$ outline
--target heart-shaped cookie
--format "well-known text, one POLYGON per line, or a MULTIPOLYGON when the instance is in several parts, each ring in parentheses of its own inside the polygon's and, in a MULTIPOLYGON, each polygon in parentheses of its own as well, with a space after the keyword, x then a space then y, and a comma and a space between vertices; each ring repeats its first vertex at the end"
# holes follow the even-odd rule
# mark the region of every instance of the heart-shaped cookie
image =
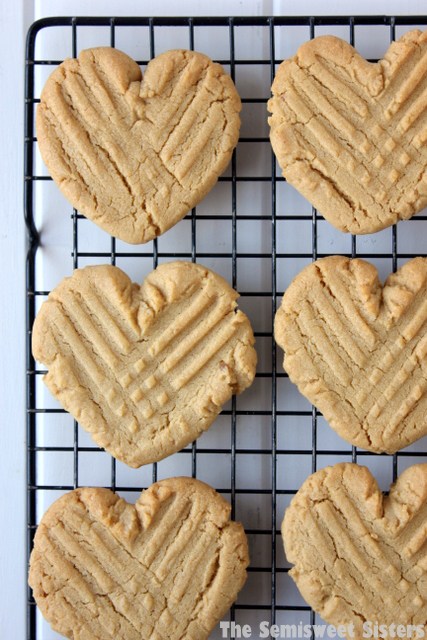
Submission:
POLYGON ((142 493, 134 506, 129 504, 109 490, 100 488, 81 488, 64 495, 49 508, 37 529, 30 561, 29 583, 39 608, 54 630, 73 640, 139 640, 151 638, 158 640, 205 639, 237 596, 246 579, 246 568, 249 562, 246 537, 241 524, 230 521, 230 505, 213 489, 200 481, 188 478, 173 478, 158 482, 142 493))
POLYGON ((384 58, 375 64, 367 62, 348 43, 332 36, 318 37, 300 47, 295 57, 283 62, 278 69, 272 87, 273 96, 267 105, 270 112, 271 143, 286 180, 301 192, 324 216, 328 221, 342 231, 358 234, 375 232, 413 215, 427 205, 427 116, 426 112, 427 96, 427 34, 415 30, 404 35, 399 41, 392 43, 384 58))
POLYGON ((344 462, 318 471, 306 480, 286 510, 282 528, 285 551, 288 561, 295 565, 289 572, 308 604, 330 624, 348 626, 347 638, 397 637, 420 638, 415 629, 408 635, 396 635, 396 625, 412 625, 424 629, 427 622, 427 464, 415 465, 405 470, 391 489, 388 497, 383 497, 375 480, 367 468, 344 462), (390 635, 373 635, 374 624, 382 624, 390 635), (394 636, 390 633, 394 624, 394 636))
POLYGON ((375 452, 394 452, 408 445, 427 433, 427 258, 416 258, 404 264, 395 274, 391 274, 382 289, 375 266, 361 260, 335 256, 321 259, 304 268, 287 289, 275 319, 275 339, 285 351, 284 367, 301 392, 316 406, 341 437, 353 444, 375 452))
POLYGON ((109 233, 129 243, 144 243, 158 236, 176 223, 209 192, 229 162, 239 134, 241 101, 232 81, 220 66, 201 53, 183 50, 168 51, 148 63, 143 80, 138 65, 124 53, 111 48, 96 48, 82 51, 77 59, 67 59, 50 76, 42 92, 40 105, 37 110, 36 129, 40 152, 52 177, 71 204, 109 233))
POLYGON ((133 283, 119 268, 107 265, 95 266, 77 270, 54 289, 41 307, 33 326, 33 352, 36 359, 49 368, 44 380, 52 393, 92 436, 95 442, 120 460, 134 467, 161 459, 187 445, 208 428, 232 394, 239 393, 252 383, 255 374, 256 356, 253 333, 248 318, 236 308, 237 294, 224 279, 198 264, 176 262, 161 265, 147 277, 141 287, 133 283))

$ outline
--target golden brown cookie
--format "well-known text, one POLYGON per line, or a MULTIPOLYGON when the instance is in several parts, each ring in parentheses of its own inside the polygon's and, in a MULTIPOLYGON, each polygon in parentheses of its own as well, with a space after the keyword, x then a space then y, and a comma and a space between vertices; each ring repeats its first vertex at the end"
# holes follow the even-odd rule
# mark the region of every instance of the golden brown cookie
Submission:
POLYGON ((413 216, 427 205, 427 114, 427 75, 426 71, 427 33, 415 30, 403 35, 399 41, 392 43, 383 60, 373 64, 366 61, 347 42, 332 36, 320 36, 302 45, 296 55, 279 66, 272 87, 273 96, 267 105, 270 112, 271 143, 285 178, 321 212, 328 221, 340 230, 356 234, 371 233, 413 216))
MULTIPOLYGON (((292 500, 283 520, 282 533, 287 558, 294 566, 289 572, 307 603, 329 623, 335 625, 353 625, 353 634, 345 637, 396 637, 396 625, 427 625, 427 464, 414 465, 403 472, 391 489, 388 497, 383 497, 375 480, 367 468, 346 462, 322 469, 309 477, 292 500), (394 624, 394 635, 368 635, 369 623, 382 623, 389 629, 394 624)), ((413 630, 413 634, 400 637, 421 637, 413 630)))
POLYGON ((142 493, 134 506, 129 504, 109 490, 100 488, 81 488, 64 495, 49 508, 37 529, 30 561, 29 583, 39 608, 54 630, 73 640, 154 640, 205 639, 235 599, 246 579, 246 568, 249 562, 246 537, 241 524, 230 521, 230 505, 213 489, 200 481, 188 478, 173 478, 158 482, 142 493))
POLYGON ((76 270, 72 276, 63 280, 50 294, 37 315, 33 329, 33 352, 36 359, 46 365, 49 370, 44 380, 51 392, 91 435, 96 443, 127 464, 134 467, 161 459, 189 444, 210 426, 232 394, 239 393, 251 384, 255 375, 256 359, 253 334, 248 318, 236 308, 237 294, 222 277, 199 265, 185 262, 162 264, 149 275, 141 286, 135 284, 117 267, 102 265, 76 270))
POLYGON ((209 192, 229 162, 239 134, 241 101, 232 81, 220 66, 201 53, 183 50, 167 51, 148 63, 143 79, 139 66, 123 52, 107 47, 83 50, 77 59, 67 59, 50 76, 42 92, 36 120, 37 139, 42 157, 52 177, 71 204, 109 233, 129 243, 144 243, 160 235, 176 223, 209 192))
POLYGON ((416 258, 406 263, 381 286, 374 266, 362 260, 335 256, 318 260, 303 269, 286 291, 275 319, 275 339, 285 352, 284 368, 302 393, 316 406, 339 435, 352 444, 372 451, 393 453, 427 434, 427 258, 416 258))

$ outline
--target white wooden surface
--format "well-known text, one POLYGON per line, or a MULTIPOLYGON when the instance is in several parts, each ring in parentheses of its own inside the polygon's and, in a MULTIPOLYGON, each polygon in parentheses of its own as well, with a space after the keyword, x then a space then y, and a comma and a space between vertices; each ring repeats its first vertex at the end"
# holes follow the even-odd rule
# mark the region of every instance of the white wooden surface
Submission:
POLYGON ((22 640, 25 636, 26 567, 25 562, 25 269, 25 234, 22 203, 23 147, 23 93, 25 32, 34 18, 53 15, 212 15, 213 7, 219 15, 255 15, 270 14, 293 15, 318 14, 420 14, 427 11, 425 0, 301 0, 297 3, 284 0, 219 0, 215 2, 199 0, 147 0, 143 2, 136 0, 2 0, 0 4, 0 80, 1 84, 0 153, 0 272, 2 297, 0 331, 0 481, 2 490, 0 524, 0 634, 6 640, 22 640))
POLYGON ((25 557, 25 403, 24 285, 25 266, 24 257, 25 239, 22 201, 23 145, 22 139, 24 58, 23 53, 24 31, 31 22, 31 6, 18 2, 0 2, 0 81, 1 85, 0 152, 0 272, 2 296, 0 330, 1 357, 0 376, 0 479, 2 490, 0 525, 0 626, 2 638, 25 638, 25 584, 26 580, 25 557))

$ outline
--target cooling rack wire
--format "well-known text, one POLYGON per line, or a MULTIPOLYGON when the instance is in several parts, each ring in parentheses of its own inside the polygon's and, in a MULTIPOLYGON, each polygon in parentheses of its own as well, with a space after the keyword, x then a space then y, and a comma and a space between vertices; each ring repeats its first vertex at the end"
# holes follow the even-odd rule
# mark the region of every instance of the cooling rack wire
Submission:
MULTIPOLYGON (((47 18, 34 23, 28 32, 25 71, 25 217, 28 231, 27 292, 27 554, 31 551, 35 530, 46 508, 62 494, 81 485, 108 486, 133 503, 140 491, 158 479, 180 474, 196 477, 214 486, 231 503, 233 517, 243 522, 249 540, 251 560, 248 581, 226 619, 257 628, 263 619, 276 624, 315 624, 320 618, 304 603, 290 579, 280 536, 280 526, 285 507, 309 474, 329 464, 344 460, 368 465, 384 490, 408 465, 427 460, 425 439, 394 455, 375 455, 348 445, 329 428, 320 414, 298 393, 282 370, 282 353, 276 349, 272 335, 274 314, 286 287, 303 266, 320 257, 335 254, 366 258, 376 265, 383 279, 412 256, 425 254, 427 218, 423 213, 377 234, 355 237, 336 232, 281 176, 268 140, 266 104, 277 65, 295 52, 299 44, 320 34, 336 34, 354 45, 371 61, 382 56, 390 42, 412 28, 425 28, 427 17, 319 16, 313 17, 195 18, 47 18), (115 263, 139 283, 157 264, 177 259, 199 262, 222 274, 241 294, 239 305, 250 317, 255 332, 259 362, 254 386, 228 404, 211 429, 193 444, 165 460, 134 471, 97 448, 77 423, 57 405, 42 385, 42 374, 31 355, 31 328, 39 306, 62 277, 87 264, 115 263), (200 50, 222 64, 231 75, 242 98, 242 127, 239 143, 229 167, 210 194, 177 225, 155 241, 136 247, 117 241, 94 226, 64 200, 49 177, 38 153, 34 125, 35 110, 45 79, 65 57, 75 57, 81 49, 101 45, 119 47, 144 66, 154 56, 172 47, 200 50)), ((40 617, 29 589, 27 612, 27 640, 52 640, 58 637, 40 617)), ((217 628, 211 637, 222 637, 217 628)))

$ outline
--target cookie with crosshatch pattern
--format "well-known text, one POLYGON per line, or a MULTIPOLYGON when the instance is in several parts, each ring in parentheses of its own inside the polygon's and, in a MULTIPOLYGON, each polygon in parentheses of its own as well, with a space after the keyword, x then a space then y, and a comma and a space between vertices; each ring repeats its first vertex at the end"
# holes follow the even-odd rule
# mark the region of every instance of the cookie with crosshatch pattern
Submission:
POLYGON ((418 257, 407 262, 396 273, 390 274, 382 288, 375 266, 363 260, 334 256, 321 259, 305 267, 286 290, 275 318, 275 339, 284 350, 284 368, 304 396, 322 412, 325 418, 340 436, 352 444, 377 453, 382 452, 393 453, 427 434, 427 258, 418 257))
POLYGON ((72 205, 109 233, 129 243, 144 243, 162 234, 185 216, 211 189, 229 162, 239 136, 241 101, 233 82, 223 68, 205 55, 194 51, 174 50, 163 53, 149 62, 143 78, 138 64, 121 51, 106 47, 83 50, 77 59, 67 59, 51 74, 42 91, 36 119, 37 137, 41 155, 53 179, 72 205))
POLYGON ((332 36, 320 36, 302 45, 295 56, 279 65, 272 87, 273 96, 268 103, 271 144, 285 178, 322 213, 329 222, 342 231, 357 234, 372 233, 412 216, 427 206, 427 33, 413 30, 391 44, 383 59, 374 64, 367 62, 347 42, 332 36))
POLYGON ((353 625, 353 634, 347 633, 346 637, 361 638, 373 637, 363 625, 368 623, 385 625, 390 634, 376 637, 396 637, 417 638, 424 637, 414 627, 425 633, 427 621, 427 464, 417 464, 406 469, 391 487, 389 496, 384 497, 367 467, 349 463, 341 463, 318 471, 307 479, 292 500, 282 523, 282 533, 287 560, 295 566, 288 572, 306 601, 327 622, 334 625, 353 625), (396 634, 396 625, 412 625, 411 634, 396 634))
POLYGON ((142 493, 134 506, 106 488, 80 488, 61 497, 46 511, 36 532, 30 561, 29 582, 41 612, 55 630, 69 638, 78 639, 126 640, 157 639, 206 639, 218 621, 236 598, 246 579, 246 568, 249 563, 247 540, 242 525, 230 520, 231 506, 213 489, 200 481, 189 478, 172 478, 158 482, 142 493))
POLYGON ((91 435, 95 442, 118 459, 133 467, 160 460, 189 444, 210 426, 232 394, 240 393, 253 382, 256 365, 253 331, 246 315, 236 308, 237 294, 223 278, 203 266, 186 262, 174 262, 161 265, 148 276, 141 286, 131 282, 127 275, 117 267, 107 265, 91 266, 77 270, 57 286, 42 305, 34 323, 32 344, 34 357, 49 369, 44 381, 52 393, 91 435))

